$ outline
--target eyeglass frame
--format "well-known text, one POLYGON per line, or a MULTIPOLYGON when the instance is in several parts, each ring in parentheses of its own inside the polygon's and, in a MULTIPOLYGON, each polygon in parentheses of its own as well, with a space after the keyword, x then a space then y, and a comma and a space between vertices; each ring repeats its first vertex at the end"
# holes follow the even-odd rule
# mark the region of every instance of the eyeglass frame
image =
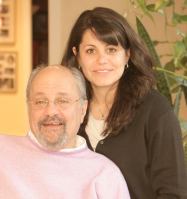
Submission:
MULTIPOLYGON (((33 104, 37 102, 37 98, 36 100, 31 100, 33 99, 28 100, 28 103, 32 103, 30 104, 34 107, 35 106, 34 110, 43 110, 47 108, 51 102, 59 108, 62 109, 66 110, 67 109, 73 104, 81 100, 82 99, 84 98, 82 97, 77 98, 79 99, 73 100, 67 99, 66 101, 68 102, 68 106, 67 107, 63 106, 65 107, 61 107, 62 105, 61 103, 60 105, 60 100, 62 103, 62 98, 57 98, 54 100, 44 99, 46 100, 42 99, 38 99, 38 103, 39 101, 43 103, 43 104, 38 105, 38 108, 36 104, 33 104)), ((65 103, 64 104, 65 106, 65 103)))

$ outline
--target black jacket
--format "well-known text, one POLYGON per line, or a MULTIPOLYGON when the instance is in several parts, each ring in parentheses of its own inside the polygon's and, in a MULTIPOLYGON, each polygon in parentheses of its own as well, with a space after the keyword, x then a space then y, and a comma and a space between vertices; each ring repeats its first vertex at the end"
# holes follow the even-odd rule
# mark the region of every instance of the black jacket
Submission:
MULTIPOLYGON (((187 184, 185 167, 184 162, 184 156, 182 144, 181 133, 179 123, 172 109, 167 100, 156 91, 152 90, 145 98, 143 102, 138 109, 133 121, 127 128, 123 130, 116 136, 109 136, 99 142, 96 148, 96 152, 103 154, 116 163, 121 170, 127 182, 132 199, 187 199, 187 184)), ((89 146, 91 147, 88 137, 83 129, 79 134, 86 138, 89 146)))

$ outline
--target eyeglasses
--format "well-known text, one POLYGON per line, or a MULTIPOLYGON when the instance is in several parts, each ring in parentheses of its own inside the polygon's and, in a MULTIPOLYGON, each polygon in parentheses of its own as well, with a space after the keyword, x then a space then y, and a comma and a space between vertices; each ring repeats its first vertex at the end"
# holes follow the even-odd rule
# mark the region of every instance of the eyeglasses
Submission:
MULTIPOLYGON (((58 98, 54 100, 53 103, 58 107, 56 108, 63 109, 67 109, 71 107, 71 105, 79 101, 81 98, 75 100, 60 98, 58 98)), ((33 109, 37 110, 41 110, 44 109, 49 106, 49 104, 51 101, 47 99, 33 99, 35 100, 30 100, 27 102, 31 103, 33 109)))

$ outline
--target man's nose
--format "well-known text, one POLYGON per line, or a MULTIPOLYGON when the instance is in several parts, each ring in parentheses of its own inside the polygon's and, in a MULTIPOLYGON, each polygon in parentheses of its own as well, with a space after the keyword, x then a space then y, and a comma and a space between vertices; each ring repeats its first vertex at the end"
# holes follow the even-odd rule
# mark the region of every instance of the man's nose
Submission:
POLYGON ((47 106, 45 108, 45 112, 49 115, 54 115, 58 113, 59 111, 59 109, 57 105, 53 102, 49 102, 47 106))

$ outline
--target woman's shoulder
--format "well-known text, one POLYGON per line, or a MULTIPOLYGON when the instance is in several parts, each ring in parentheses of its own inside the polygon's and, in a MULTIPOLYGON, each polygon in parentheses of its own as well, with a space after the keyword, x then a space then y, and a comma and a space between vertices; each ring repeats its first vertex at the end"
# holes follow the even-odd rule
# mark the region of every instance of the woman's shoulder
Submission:
POLYGON ((152 129, 151 130, 147 132, 152 132, 158 128, 163 128, 164 125, 166 129, 166 126, 170 126, 171 128, 175 129, 179 127, 177 119, 177 117, 174 112, 173 108, 169 101, 166 97, 159 93, 159 91, 155 90, 151 90, 144 99, 142 103, 137 111, 136 119, 134 123, 135 124, 139 122, 140 123, 147 124, 148 129, 152 129))
POLYGON ((158 91, 154 89, 153 89, 151 90, 150 90, 144 98, 143 100, 143 104, 148 106, 152 106, 154 108, 158 108, 171 109, 172 107, 168 99, 164 96, 158 91))
POLYGON ((170 104, 169 100, 158 91, 154 89, 151 89, 144 98, 142 102, 142 103, 139 108, 141 113, 143 112, 146 113, 155 115, 160 116, 170 111, 174 112, 173 111, 172 105, 170 104))

